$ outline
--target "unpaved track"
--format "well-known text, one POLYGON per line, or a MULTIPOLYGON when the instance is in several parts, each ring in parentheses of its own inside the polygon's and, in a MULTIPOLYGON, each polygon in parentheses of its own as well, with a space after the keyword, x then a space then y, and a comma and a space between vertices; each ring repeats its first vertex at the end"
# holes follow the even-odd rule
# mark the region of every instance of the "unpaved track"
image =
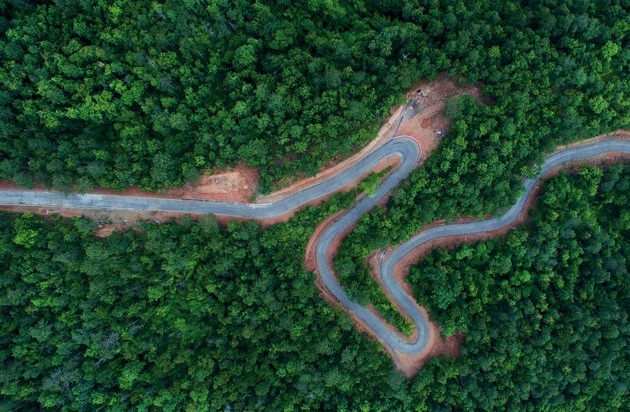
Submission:
MULTIPOLYGON (((327 259, 327 252, 335 240, 355 224, 360 217, 368 211, 411 173, 420 159, 421 149, 414 140, 406 137, 399 137, 389 140, 349 168, 322 182, 273 203, 257 204, 138 197, 97 194, 65 195, 56 192, 7 190, 0 192, 0 205, 62 207, 69 208, 144 211, 165 211, 191 213, 211 213, 220 215, 259 219, 271 218, 294 210, 316 199, 341 189, 366 173, 385 158, 399 157, 402 162, 382 183, 373 196, 364 196, 347 211, 336 219, 323 231, 316 244, 317 267, 324 287, 339 301, 341 305, 364 323, 392 353, 418 354, 424 350, 429 337, 427 320, 397 282, 392 273, 395 264, 415 248, 425 243, 447 236, 463 236, 492 231, 510 225, 518 218, 539 178, 524 180, 524 191, 515 204, 502 216, 490 219, 468 223, 439 226, 422 231, 408 241, 400 245, 382 261, 380 273, 384 285, 390 294, 413 321, 418 331, 413 340, 407 340, 390 330, 384 322, 367 309, 352 301, 339 284, 327 259)), ((541 177, 548 171, 561 164, 610 153, 630 154, 630 140, 610 139, 559 151, 550 156, 541 167, 541 177)))

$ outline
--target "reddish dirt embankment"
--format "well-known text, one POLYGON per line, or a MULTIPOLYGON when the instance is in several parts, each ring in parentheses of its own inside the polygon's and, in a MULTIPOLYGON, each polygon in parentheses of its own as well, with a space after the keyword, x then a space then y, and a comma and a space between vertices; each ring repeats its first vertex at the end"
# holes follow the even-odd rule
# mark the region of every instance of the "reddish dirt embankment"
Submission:
POLYGON ((249 202, 253 196, 258 185, 259 173, 255 168, 249 167, 240 161, 235 167, 228 169, 215 169, 211 171, 209 175, 203 175, 199 180, 187 183, 183 188, 173 188, 158 192, 142 190, 136 187, 132 187, 122 191, 117 191, 108 189, 98 188, 91 191, 92 193, 113 194, 127 196, 158 197, 163 198, 193 199, 223 201, 249 202))
MULTIPOLYGON (((513 224, 497 230, 476 235, 456 236, 445 237, 423 245, 415 249, 401 260, 395 267, 393 273, 397 281, 409 295, 413 296, 411 287, 405 280, 411 266, 415 264, 422 258, 438 248, 451 249, 463 243, 473 243, 505 235, 509 230, 526 222, 530 210, 534 207, 540 194, 541 183, 539 182, 532 193, 522 213, 513 224)), ((387 349, 399 369, 408 377, 413 377, 418 371, 430 358, 443 355, 450 356, 458 356, 462 345, 465 341, 465 336, 460 332, 443 340, 439 331, 439 326, 429 321, 430 337, 426 348, 422 353, 415 355, 409 355, 391 351, 387 349)), ((592 158, 587 161, 579 161, 565 164, 550 171, 545 175, 545 180, 563 170, 570 171, 583 164, 600 165, 613 164, 629 156, 621 154, 608 154, 592 158)), ((320 225, 310 241, 306 252, 307 260, 305 264, 309 270, 316 270, 314 255, 314 246, 317 238, 331 221, 327 220, 320 225)), ((380 282, 379 264, 382 252, 378 251, 368 257, 367 262, 372 270, 374 280, 381 284, 382 289, 389 299, 393 301, 380 282)), ((630 139, 630 132, 622 130, 617 132, 576 143, 572 146, 583 145, 606 139, 630 139)), ((367 326, 359 318, 352 317, 358 329, 377 338, 367 326)), ((327 301, 332 304, 338 304, 318 282, 318 286, 327 301)), ((337 241, 329 252, 329 262, 331 262, 340 241, 337 241)), ((423 227, 419 232, 446 223, 442 220, 423 227)), ((430 315, 427 309, 416 305, 428 320, 430 315)), ((463 218, 451 223, 463 223, 473 221, 468 218, 463 218)), ((389 248, 385 252, 385 257, 393 250, 389 248)))
MULTIPOLYGON (((422 158, 418 164, 419 167, 438 145, 440 140, 448 131, 450 123, 443 115, 444 101, 447 97, 468 94, 480 101, 480 92, 478 88, 472 86, 463 88, 457 86, 453 80, 441 76, 433 81, 426 81, 418 83, 406 94, 408 104, 392 109, 392 116, 381 130, 378 137, 370 147, 374 148, 383 143, 388 137, 405 135, 414 139, 420 144, 422 151, 422 158)), ((459 348, 464 339, 463 335, 456 335, 445 340, 435 339, 439 334, 436 325, 430 323, 431 332, 429 343, 426 350, 419 356, 414 357, 398 353, 390 353, 399 367, 407 377, 413 376, 417 371, 429 358, 442 355, 457 356, 459 352, 459 348)), ((305 265, 308 270, 316 270, 315 247, 316 241, 323 231, 338 215, 334 215, 320 224, 311 237, 305 253, 305 265)), ((294 185, 276 194, 288 194, 314 183, 323 176, 317 176, 294 185)), ((333 305, 338 305, 333 296, 329 294, 319 279, 316 283, 326 301, 333 305)), ((376 338, 371 331, 360 319, 351 316, 358 330, 366 332, 376 338)), ((330 264, 345 233, 333 244, 328 254, 327 258, 330 264)), ((359 159, 361 155, 366 155, 363 151, 348 161, 348 165, 359 159)), ((385 198, 381 203, 387 202, 385 198)), ((426 313, 421 307, 420 310, 426 313)))
MULTIPOLYGON (((301 180, 284 189, 258 199, 259 202, 271 202, 315 184, 350 166, 391 137, 398 135, 405 135, 415 139, 422 147, 422 157, 419 166, 437 146, 449 127, 449 121, 443 116, 444 100, 450 96, 468 94, 481 101, 479 90, 475 87, 458 87, 453 80, 442 76, 433 81, 417 83, 406 95, 408 100, 406 105, 392 109, 392 114, 373 141, 361 151, 347 160, 334 164, 312 178, 301 180)), ((249 202, 256 191, 258 172, 239 163, 236 168, 229 170, 215 170, 212 175, 202 177, 199 181, 190 183, 181 189, 171 189, 160 193, 143 191, 132 187, 122 192, 100 189, 93 192, 133 196, 249 202)), ((108 236, 115 230, 124 230, 132 227, 137 220, 146 219, 161 221, 181 218, 183 213, 149 212, 145 213, 67 209, 54 209, 38 207, 0 207, 0 210, 18 212, 29 211, 37 214, 67 217, 83 215, 98 222, 97 236, 108 236)), ((441 355, 457 356, 465 336, 458 334, 443 341, 435 324, 430 323, 431 337, 425 351, 417 356, 412 356, 395 353, 390 354, 406 376, 413 376, 429 358, 441 355)), ((444 238, 416 249, 395 267, 394 274, 399 283, 411 294, 410 286, 404 281, 410 265, 437 247, 447 248, 465 242, 474 242, 505 234, 510 228, 503 229, 477 236, 444 238)), ((322 223, 312 235, 306 250, 305 265, 309 270, 315 270, 314 243, 323 230, 336 217, 334 216, 322 223)), ((630 138, 630 133, 625 130, 576 144, 584 144, 608 137, 630 138)), ((262 221, 262 225, 269 225, 287 220, 294 212, 279 217, 262 221)), ((588 161, 590 163, 618 161, 618 156, 612 155, 588 161)), ((317 284, 326 300, 332 304, 337 304, 318 280, 317 284)), ((0 181, 0 189, 22 189, 9 181, 0 181)), ((371 332, 361 321, 353 317, 359 330, 371 332)), ((393 160, 380 162, 376 172, 392 164, 393 160)), ((340 240, 328 252, 328 258, 331 262, 340 240)), ((532 206, 536 198, 535 193, 528 203, 526 210, 532 206)), ((372 257, 369 261, 374 270, 379 270, 372 257)), ((515 225, 523 222, 526 217, 526 211, 515 225)), ((323 202, 329 197, 322 197, 311 203, 323 202)), ((219 217, 220 222, 224 222, 235 218, 219 217)), ((347 190, 357 184, 360 179, 345 188, 347 190)))
POLYGON ((474 86, 458 87, 453 80, 443 76, 438 76, 435 80, 419 82, 411 90, 406 93, 407 104, 390 109, 391 114, 379 131, 376 138, 356 154, 340 162, 327 165, 325 169, 313 177, 300 180, 283 189, 274 192, 268 195, 258 197, 257 202, 261 203, 272 202, 324 180, 349 167, 383 144, 390 138, 396 136, 407 136, 416 140, 422 148, 422 159, 419 165, 423 163, 424 159, 435 149, 451 124, 443 115, 444 101, 447 97, 468 94, 480 101, 480 89, 474 86))
POLYGON ((480 89, 476 86, 470 86, 462 87, 457 85, 455 81, 441 74, 434 81, 422 81, 413 86, 411 90, 406 93, 407 101, 407 109, 397 131, 396 135, 405 135, 413 138, 422 146, 423 154, 421 164, 438 145, 440 141, 449 130, 450 122, 443 114, 446 98, 467 94, 479 101, 485 101, 481 96, 480 89))
MULTIPOLYGON (((263 203, 275 201, 324 180, 349 167, 395 135, 406 135, 417 140, 422 146, 424 160, 437 145, 440 139, 438 131, 447 130, 448 122, 441 115, 445 97, 466 93, 478 98, 480 92, 474 87, 458 88, 451 79, 441 76, 434 81, 417 83, 406 95, 408 99, 408 105, 392 108, 391 115, 380 130, 376 138, 359 152, 351 157, 338 163, 332 163, 323 171, 311 178, 301 180, 284 189, 258 198, 256 202, 263 203)), ((259 174, 255 169, 239 163, 235 168, 222 170, 218 169, 211 171, 211 175, 204 175, 197 181, 188 183, 185 187, 157 192, 144 191, 134 187, 121 191, 99 188, 91 192, 118 195, 152 197, 249 202, 256 193, 259 174)), ((135 220, 153 219, 154 211, 145 214, 122 212, 108 212, 119 229, 131 225, 135 220)), ((0 210, 29 211, 39 214, 59 214, 65 216, 85 215, 95 217, 91 211, 72 210, 62 212, 38 208, 0 207, 0 210)), ((280 217, 263 221, 264 226, 288 220, 294 213, 290 213, 280 217)), ((24 189, 7 180, 0 180, 0 189, 24 189)), ((177 213, 160 213, 160 220, 182 216, 177 213)), ((314 200, 313 205, 325 201, 327 197, 314 200)), ((224 222, 235 218, 219 217, 220 221, 224 222)), ((354 182, 343 190, 348 190, 358 182, 354 182)), ((39 190, 45 189, 40 185, 35 186, 39 190)))
MULTIPOLYGON (((173 188, 158 192, 141 190, 137 187, 131 187, 122 191, 117 191, 112 189, 96 188, 89 192, 93 193, 110 194, 126 196, 133 196, 167 198, 208 200, 246 202, 250 201, 258 185, 258 171, 241 163, 231 169, 214 169, 211 175, 204 175, 199 180, 187 183, 183 188, 173 188)), ((8 180, 0 180, 0 190, 16 189, 21 190, 25 189, 8 180)), ((41 190, 46 190, 42 185, 37 184, 34 189, 41 190)))
MULTIPOLYGON (((130 196, 227 201, 248 202, 255 192, 258 182, 258 174, 257 170, 239 163, 235 168, 223 170, 215 169, 212 175, 203 176, 197 181, 188 183, 182 188, 169 189, 161 192, 144 191, 136 187, 132 187, 122 191, 99 188, 92 190, 91 193, 111 194, 115 195, 130 196)), ((74 217, 83 216, 98 222, 98 228, 95 234, 100 237, 105 237, 117 230, 126 230, 134 226, 138 220, 151 220, 160 222, 182 218, 185 214, 172 212, 151 212, 105 211, 86 209, 54 209, 42 207, 14 206, 0 206, 0 211, 9 211, 18 213, 27 212, 45 216, 56 215, 63 217, 74 217)), ((24 190, 26 189, 8 180, 0 180, 0 190, 24 190)), ((34 186, 36 190, 46 190, 40 183, 34 186)), ((218 218, 222 223, 230 219, 218 218)))

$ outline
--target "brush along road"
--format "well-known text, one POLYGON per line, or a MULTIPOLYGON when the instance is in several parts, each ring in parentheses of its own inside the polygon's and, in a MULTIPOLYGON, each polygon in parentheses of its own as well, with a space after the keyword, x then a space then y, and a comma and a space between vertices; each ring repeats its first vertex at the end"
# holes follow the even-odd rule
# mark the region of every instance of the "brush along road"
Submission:
MULTIPOLYGON (((327 180, 286 197, 274 203, 260 204, 154 198, 97 194, 63 194, 45 191, 10 190, 0 191, 0 205, 39 206, 61 208, 100 209, 138 211, 164 211, 190 213, 204 213, 256 219, 272 218, 294 210, 316 199, 337 191, 360 178, 380 162, 388 158, 399 157, 401 162, 398 167, 384 179, 374 195, 363 197, 327 227, 317 241, 316 248, 317 266, 325 288, 337 299, 344 308, 363 321, 390 351, 408 354, 417 354, 423 351, 429 338, 429 331, 427 321, 395 279, 393 275, 393 268, 404 256, 420 245, 447 236, 463 236, 492 231, 510 225, 518 218, 539 178, 524 180, 524 191, 515 204, 502 216, 475 222, 434 227, 421 232, 395 249, 381 264, 382 281, 390 295, 412 320, 418 331, 413 341, 405 339, 394 332, 380 319, 370 311, 351 300, 336 280, 327 258, 327 253, 334 241, 353 225, 381 199, 410 174, 420 159, 421 149, 412 138, 398 137, 390 140, 350 167, 327 180)), ((613 139, 562 150, 550 156, 541 167, 541 177, 549 170, 566 162, 586 159, 608 153, 621 153, 630 154, 630 141, 613 139)))

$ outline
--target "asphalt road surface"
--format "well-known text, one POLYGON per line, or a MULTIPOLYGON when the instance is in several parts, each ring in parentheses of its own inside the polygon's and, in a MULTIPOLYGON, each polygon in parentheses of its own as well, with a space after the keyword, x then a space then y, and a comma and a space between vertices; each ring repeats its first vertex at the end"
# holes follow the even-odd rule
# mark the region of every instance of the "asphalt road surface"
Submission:
POLYGON ((327 260, 327 252, 336 238, 352 225, 412 172, 421 156, 421 149, 412 138, 398 137, 388 141, 352 166, 327 180, 273 203, 260 204, 155 198, 94 194, 72 194, 66 195, 55 192, 10 190, 0 191, 0 205, 41 206, 55 208, 71 208, 139 211, 165 211, 191 213, 203 213, 259 219, 274 217, 298 208, 311 201, 336 191, 368 172, 381 161, 387 158, 398 157, 402 162, 381 184, 373 196, 364 196, 342 215, 330 224, 321 235, 316 246, 316 255, 319 272, 325 286, 341 305, 364 322, 386 347, 399 353, 416 354, 423 351, 428 341, 429 333, 427 321, 393 277, 393 269, 397 262, 418 246, 446 236, 464 236, 499 229, 514 222, 521 212, 536 183, 548 170, 563 163, 614 152, 630 154, 630 140, 606 140, 591 144, 562 150, 548 157, 542 166, 539 179, 525 179, 523 193, 512 207, 502 216, 464 224, 443 225, 422 231, 406 242, 398 246, 381 264, 381 278, 389 293, 412 320, 418 330, 415 340, 408 340, 391 331, 384 322, 367 309, 351 300, 337 281, 327 260))

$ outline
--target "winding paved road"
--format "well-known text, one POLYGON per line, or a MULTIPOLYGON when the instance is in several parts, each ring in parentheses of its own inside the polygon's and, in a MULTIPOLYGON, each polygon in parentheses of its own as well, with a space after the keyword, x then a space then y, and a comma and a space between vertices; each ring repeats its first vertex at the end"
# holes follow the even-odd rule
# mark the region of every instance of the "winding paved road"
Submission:
MULTIPOLYGON (((259 219, 274 217, 296 209, 313 200, 339 190, 368 172, 381 161, 387 158, 398 157, 402 162, 381 184, 374 195, 364 197, 328 226, 317 241, 316 248, 317 265, 324 285, 346 309, 363 321, 378 337, 385 346, 392 351, 405 354, 417 354, 423 351, 429 338, 429 328, 426 320, 411 299, 396 281, 393 275, 393 268, 402 258, 418 246, 442 237, 458 235, 469 235, 499 229, 514 222, 523 209, 531 192, 539 178, 524 180, 524 191, 517 201, 504 215, 490 219, 463 224, 443 225, 422 231, 406 242, 398 246, 381 264, 381 279, 389 293, 412 319, 418 330, 415 340, 407 340, 390 330, 384 322, 371 312, 350 299, 337 281, 327 259, 327 252, 336 238, 353 225, 381 199, 411 173, 421 156, 421 150, 415 140, 405 137, 398 137, 388 141, 352 166, 327 180, 273 203, 260 204, 137 197, 99 194, 69 195, 45 191, 24 191, 12 190, 0 191, 0 205, 19 205, 69 208, 141 211, 166 211, 190 213, 203 213, 259 219)), ((541 177, 549 170, 568 161, 573 161, 613 152, 630 154, 630 140, 603 140, 602 141, 559 151, 550 156, 541 167, 541 177)))

